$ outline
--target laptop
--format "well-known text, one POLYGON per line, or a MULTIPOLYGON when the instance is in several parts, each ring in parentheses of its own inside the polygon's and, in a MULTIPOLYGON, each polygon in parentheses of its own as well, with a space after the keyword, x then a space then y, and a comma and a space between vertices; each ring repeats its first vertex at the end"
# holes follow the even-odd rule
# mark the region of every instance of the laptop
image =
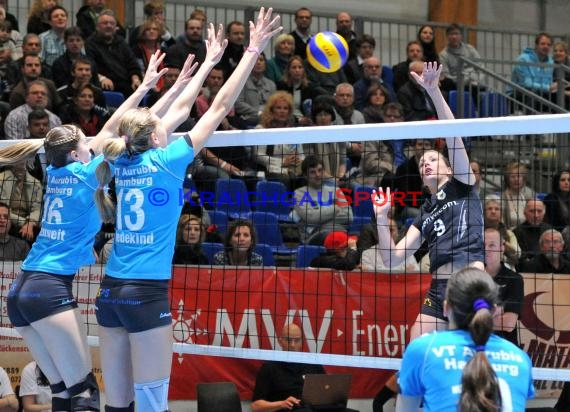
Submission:
POLYGON ((333 411, 337 410, 341 411, 345 409, 347 405, 351 382, 352 374, 305 374, 302 396, 302 405, 316 411, 333 411))

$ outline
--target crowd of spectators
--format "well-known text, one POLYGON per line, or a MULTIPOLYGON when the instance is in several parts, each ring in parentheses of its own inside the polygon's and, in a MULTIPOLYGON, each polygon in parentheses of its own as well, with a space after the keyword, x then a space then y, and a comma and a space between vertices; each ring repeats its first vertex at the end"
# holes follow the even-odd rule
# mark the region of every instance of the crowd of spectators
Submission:
MULTIPOLYGON (((174 83, 187 54, 192 52, 198 65, 205 57, 204 33, 207 16, 197 8, 186 21, 184 33, 173 33, 166 25, 164 4, 159 0, 149 0, 144 7, 144 20, 127 33, 104 0, 87 0, 75 17, 76 25, 71 25, 72 18, 57 0, 38 0, 33 3, 27 24, 20 25, 9 11, 0 6, 0 35, 5 26, 8 36, 0 36, 1 134, 4 139, 43 138, 50 127, 65 123, 77 124, 87 136, 97 134, 113 110, 104 92, 120 92, 125 98, 139 85, 150 55, 158 48, 167 54, 163 65, 170 71, 145 99, 150 106, 174 83)), ((307 64, 305 48, 312 35, 312 11, 304 6, 296 11, 293 30, 276 38, 271 59, 262 53, 235 105, 220 126, 220 130, 340 125, 436 120, 433 104, 409 73, 421 73, 424 61, 436 61, 445 64, 441 88, 445 93, 457 89, 458 69, 462 67, 465 88, 475 93, 486 90, 485 77, 467 65, 460 66, 459 58, 480 59, 477 49, 463 40, 463 29, 454 23, 445 30, 447 42, 439 49, 435 43, 435 28, 425 24, 407 44, 405 62, 384 62, 375 54, 377 39, 368 34, 356 35, 350 13, 342 12, 337 15, 336 31, 348 41, 349 60, 337 73, 322 74, 307 64)), ((187 168, 193 191, 215 193, 217 178, 241 179, 251 191, 261 179, 279 181, 292 196, 290 221, 281 227, 290 234, 293 221, 293 242, 323 245, 327 235, 334 231, 358 235, 367 222, 355 227, 352 207, 339 206, 339 189, 350 190, 388 186, 409 194, 394 209, 393 222, 399 230, 415 217, 426 195, 419 181, 418 161, 423 151, 433 148, 445 150, 438 140, 398 140, 362 142, 347 134, 346 143, 275 144, 246 147, 204 148, 187 168), (303 201, 307 198, 327 200, 329 195, 332 203, 303 201)), ((504 187, 488 198, 489 191, 480 186, 482 164, 472 163, 488 226, 499 230, 506 241, 505 260, 513 267, 526 267, 541 252, 539 239, 545 228, 556 228, 566 245, 570 239, 570 171, 557 174, 552 192, 542 202, 528 183, 526 165, 518 163, 508 165, 504 173, 504 187), (543 215, 530 211, 543 208, 543 215)), ((41 227, 41 183, 45 173, 45 159, 37 158, 1 171, 2 203, 9 211, 6 243, 30 246, 41 227)), ((535 46, 524 51, 513 73, 513 81, 552 100, 558 73, 522 64, 527 61, 568 63, 568 46, 557 40, 552 56, 552 38, 546 33, 538 34, 535 46)), ((229 44, 219 65, 210 74, 192 112, 180 131, 190 130, 205 111, 246 50, 244 22, 231 21, 224 30, 229 44)), ((180 226, 175 263, 205 263, 200 247, 207 226, 196 215, 184 214, 180 226)), ((226 237, 224 253, 215 258, 216 262, 260 263, 252 247, 243 255, 232 234, 220 233, 220 241, 226 237)), ((248 234, 255 244, 255 227, 238 226, 239 238, 248 234)), ((4 252, 5 257, 22 258, 11 249, 4 252)), ((206 202, 207 209, 216 209, 215 201, 206 202)))

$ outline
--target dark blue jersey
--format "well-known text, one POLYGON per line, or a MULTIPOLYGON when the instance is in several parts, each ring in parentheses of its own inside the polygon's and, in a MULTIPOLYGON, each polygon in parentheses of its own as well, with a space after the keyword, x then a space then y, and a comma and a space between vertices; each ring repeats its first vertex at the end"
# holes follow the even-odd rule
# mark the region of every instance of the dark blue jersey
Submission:
POLYGON ((475 261, 484 261, 484 241, 483 235, 484 227, 482 206, 474 187, 453 178, 446 183, 422 205, 420 214, 413 223, 420 231, 428 243, 430 263, 430 269, 432 273, 445 264, 453 263, 453 272, 475 261))

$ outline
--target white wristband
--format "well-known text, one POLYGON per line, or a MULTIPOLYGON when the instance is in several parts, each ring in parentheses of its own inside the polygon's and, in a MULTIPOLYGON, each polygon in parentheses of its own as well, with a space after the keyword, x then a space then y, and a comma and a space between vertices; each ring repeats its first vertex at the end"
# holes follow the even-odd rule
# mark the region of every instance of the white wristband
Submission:
POLYGON ((225 161, 223 161, 220 166, 220 168, 224 169, 224 168, 227 164, 227 162, 225 161))

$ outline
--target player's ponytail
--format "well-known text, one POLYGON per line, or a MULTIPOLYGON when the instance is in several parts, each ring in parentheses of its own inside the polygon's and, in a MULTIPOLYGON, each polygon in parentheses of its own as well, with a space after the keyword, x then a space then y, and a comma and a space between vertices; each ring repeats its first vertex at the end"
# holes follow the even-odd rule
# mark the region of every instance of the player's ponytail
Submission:
POLYGON ((448 283, 446 298, 452 314, 453 320, 458 328, 468 330, 475 344, 475 352, 471 360, 465 365, 462 375, 462 389, 457 411, 464 412, 499 412, 501 408, 501 400, 498 379, 485 353, 486 344, 493 331, 493 318, 492 311, 498 297, 497 288, 491 276, 485 272, 474 268, 465 268, 452 277, 448 283))
POLYGON ((4 148, 0 149, 0 166, 9 166, 23 161, 35 155, 44 144, 44 139, 30 139, 28 140, 20 141, 4 148))
POLYGON ((113 175, 110 165, 112 163, 126 150, 126 145, 124 139, 118 138, 111 139, 107 139, 103 144, 102 152, 105 159, 102 163, 97 166, 96 175, 99 185, 94 194, 95 202, 99 211, 101 218, 104 223, 114 223, 116 219, 116 205, 106 189, 112 179, 113 175))

